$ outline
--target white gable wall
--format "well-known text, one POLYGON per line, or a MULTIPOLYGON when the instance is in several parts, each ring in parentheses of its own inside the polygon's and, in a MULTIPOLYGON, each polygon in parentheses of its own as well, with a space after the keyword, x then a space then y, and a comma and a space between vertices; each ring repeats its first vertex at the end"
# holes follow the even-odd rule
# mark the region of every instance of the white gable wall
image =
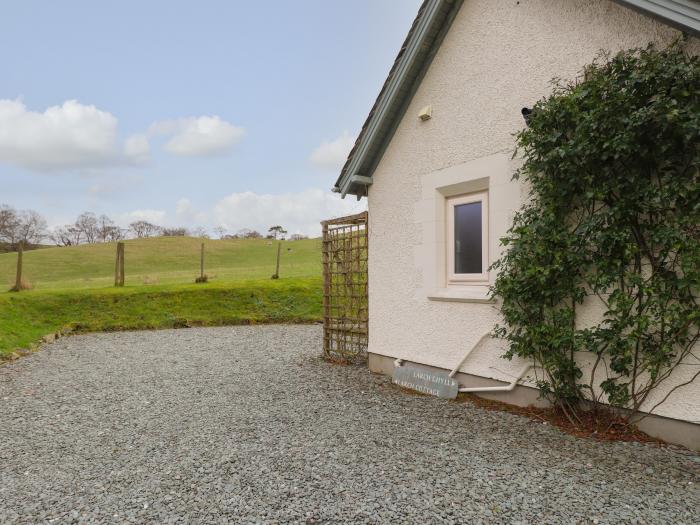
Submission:
MULTIPOLYGON (((499 256, 498 239, 506 232, 514 211, 520 206, 523 193, 518 185, 510 180, 515 164, 510 160, 514 146, 513 133, 525 126, 519 111, 550 92, 550 78, 572 78, 602 49, 615 51, 654 42, 666 45, 679 36, 679 32, 654 20, 605 0, 465 0, 374 174, 370 191, 369 352, 449 369, 500 319, 495 304, 439 300, 444 263, 443 196, 489 188, 490 263, 499 256), (432 104, 432 119, 424 122, 418 120, 419 109, 432 104)), ((509 382, 523 363, 502 360, 503 344, 486 337, 460 371, 509 382)), ((700 421, 700 381, 675 393, 656 413, 688 421, 700 421)), ((688 376, 698 368, 686 366, 677 379, 688 376)), ((581 322, 596 315, 595 307, 582 314, 581 322)), ((700 51, 698 40, 690 40, 687 48, 700 51)))

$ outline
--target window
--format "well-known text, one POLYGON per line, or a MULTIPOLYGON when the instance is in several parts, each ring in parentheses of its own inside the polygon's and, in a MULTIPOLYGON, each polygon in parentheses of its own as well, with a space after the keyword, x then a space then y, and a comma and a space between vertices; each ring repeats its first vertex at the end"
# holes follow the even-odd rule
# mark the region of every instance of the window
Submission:
POLYGON ((486 192, 471 194, 447 199, 447 243, 448 283, 458 284, 463 283, 488 282, 488 236, 487 232, 488 214, 488 196, 486 192))

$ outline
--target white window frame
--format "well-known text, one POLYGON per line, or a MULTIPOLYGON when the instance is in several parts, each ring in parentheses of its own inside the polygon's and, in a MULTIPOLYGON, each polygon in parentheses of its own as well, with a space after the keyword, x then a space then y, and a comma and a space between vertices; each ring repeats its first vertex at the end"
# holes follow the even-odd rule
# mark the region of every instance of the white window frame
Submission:
POLYGON ((475 284, 477 283, 488 284, 489 280, 488 270, 489 264, 488 209, 488 191, 469 194, 446 198, 446 219, 447 277, 447 285, 454 285, 475 284), (474 203, 481 202, 482 248, 482 272, 477 274, 455 274, 455 240, 454 207, 464 204, 474 203))

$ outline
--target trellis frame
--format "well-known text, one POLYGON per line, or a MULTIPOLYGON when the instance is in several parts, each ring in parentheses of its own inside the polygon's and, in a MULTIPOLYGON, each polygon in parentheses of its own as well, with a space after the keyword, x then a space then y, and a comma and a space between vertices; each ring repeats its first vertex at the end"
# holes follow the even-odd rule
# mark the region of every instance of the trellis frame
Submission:
POLYGON ((368 338, 368 286, 367 282, 368 258, 368 212, 356 214, 322 222, 323 302, 324 315, 323 322, 323 351, 326 358, 348 362, 366 358, 368 338))

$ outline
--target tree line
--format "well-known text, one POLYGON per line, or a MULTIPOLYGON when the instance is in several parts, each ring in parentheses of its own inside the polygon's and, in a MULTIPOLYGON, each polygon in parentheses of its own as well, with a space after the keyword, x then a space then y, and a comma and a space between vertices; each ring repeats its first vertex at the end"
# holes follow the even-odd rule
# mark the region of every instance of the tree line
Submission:
POLYGON ((7 205, 0 204, 0 243, 14 248, 21 242, 27 245, 34 245, 40 243, 45 237, 47 233, 47 224, 45 219, 39 214, 32 210, 23 210, 19 211, 7 205))
MULTIPOLYGON (((98 215, 92 212, 81 213, 73 223, 50 229, 44 217, 34 210, 17 210, 5 204, 0 204, 0 244, 14 251, 21 242, 27 248, 45 243, 61 246, 69 246, 119 241, 129 238, 143 238, 163 236, 190 236, 209 239, 209 232, 201 227, 190 229, 183 227, 164 227, 145 220, 132 221, 125 229, 105 214, 98 215)), ((267 235, 263 236, 259 231, 245 228, 230 234, 226 228, 220 226, 213 229, 214 234, 220 239, 256 239, 265 238, 278 240, 285 239, 288 232, 280 224, 269 228, 267 235)), ((300 240, 308 237, 298 234, 292 234, 289 240, 300 240)))

